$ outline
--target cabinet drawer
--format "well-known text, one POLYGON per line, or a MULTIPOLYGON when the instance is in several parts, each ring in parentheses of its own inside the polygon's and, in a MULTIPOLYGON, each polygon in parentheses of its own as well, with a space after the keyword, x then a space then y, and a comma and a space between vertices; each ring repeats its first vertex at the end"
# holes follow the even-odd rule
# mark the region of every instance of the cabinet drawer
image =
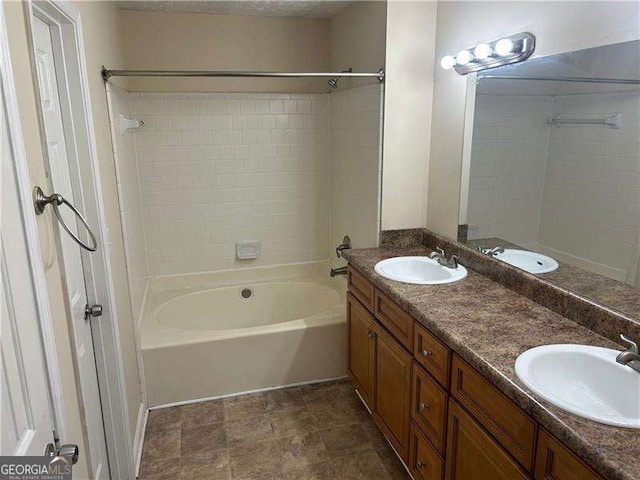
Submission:
POLYGON ((373 284, 354 268, 350 265, 347 266, 347 275, 348 289, 368 310, 373 311, 374 301, 374 288, 373 284))
POLYGON ((494 387, 469 365, 454 354, 453 363, 451 393, 458 401, 472 413, 479 423, 487 429, 517 461, 529 471, 532 471, 533 463, 533 455, 536 431, 536 424, 514 403, 494 387))
POLYGON ((601 480, 601 478, 571 452, 553 437, 545 431, 541 429, 539 434, 536 458, 535 475, 535 480, 601 480))
POLYGON ((443 386, 448 387, 449 383, 450 350, 432 334, 422 326, 416 324, 415 329, 415 337, 413 349, 414 356, 417 362, 429 372, 443 386))
POLYGON ((443 460, 440 456, 434 449, 418 427, 411 424, 409 460, 408 464, 412 477, 416 480, 441 480, 443 476, 444 470, 443 460))
POLYGON ((412 399, 412 418, 416 424, 420 427, 426 436, 437 450, 442 453, 444 450, 444 441, 446 428, 447 408, 447 393, 416 363, 414 363, 413 370, 412 399))
POLYGON ((379 321, 393 334, 395 338, 409 350, 411 350, 413 341, 414 319, 406 313, 403 309, 390 299, 383 293, 375 288, 375 299, 374 314, 379 321))
POLYGON ((447 440, 446 469, 446 480, 529 480, 529 476, 524 471, 484 429, 458 403, 451 399, 449 405, 449 416, 447 440))

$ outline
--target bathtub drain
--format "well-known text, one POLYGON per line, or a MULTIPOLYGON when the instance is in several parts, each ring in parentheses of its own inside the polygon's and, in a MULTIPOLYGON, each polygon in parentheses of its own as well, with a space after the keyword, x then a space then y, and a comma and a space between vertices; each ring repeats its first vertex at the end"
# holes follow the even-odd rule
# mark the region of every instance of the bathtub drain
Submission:
POLYGON ((241 296, 246 299, 252 296, 252 290, 248 288, 244 288, 241 292, 241 296))

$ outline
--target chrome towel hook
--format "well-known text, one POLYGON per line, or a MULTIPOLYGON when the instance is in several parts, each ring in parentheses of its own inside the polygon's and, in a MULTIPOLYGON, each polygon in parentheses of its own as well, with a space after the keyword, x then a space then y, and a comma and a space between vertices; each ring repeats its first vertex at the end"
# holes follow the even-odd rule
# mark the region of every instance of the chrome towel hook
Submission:
POLYGON ((52 205, 56 217, 64 229, 72 238, 79 245, 83 248, 91 252, 96 251, 98 245, 96 238, 87 221, 79 211, 61 195, 54 193, 49 196, 45 195, 40 187, 36 186, 33 191, 35 213, 39 215, 43 213, 45 208, 48 204, 52 205), (87 231, 93 246, 90 246, 84 243, 75 235, 64 221, 61 215, 58 207, 63 204, 67 205, 81 221, 87 231))

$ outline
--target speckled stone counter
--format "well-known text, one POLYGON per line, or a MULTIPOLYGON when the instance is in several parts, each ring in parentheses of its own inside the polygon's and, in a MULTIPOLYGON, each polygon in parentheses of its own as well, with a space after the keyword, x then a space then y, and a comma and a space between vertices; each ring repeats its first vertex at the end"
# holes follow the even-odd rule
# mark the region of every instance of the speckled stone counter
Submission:
MULTIPOLYGON (((583 269, 570 264, 559 261, 559 268, 554 271, 537 275, 542 279, 552 283, 565 290, 574 292, 584 297, 606 306, 627 316, 640 320, 640 289, 610 278, 583 269)), ((501 246, 505 248, 526 249, 518 245, 499 238, 485 238, 467 241, 467 245, 472 247, 477 245, 483 248, 489 248, 497 246, 501 246)))
POLYGON ((564 443, 608 480, 640 480, 640 430, 623 429, 599 424, 565 412, 530 393, 517 378, 514 367, 516 358, 526 350, 539 345, 565 343, 593 345, 619 349, 618 345, 586 328, 506 288, 471 270, 464 280, 447 285, 427 286, 405 284, 385 279, 374 272, 374 266, 378 261, 395 256, 412 255, 428 255, 429 249, 412 247, 410 240, 403 247, 344 250, 343 255, 353 266, 470 364, 544 427, 564 443))

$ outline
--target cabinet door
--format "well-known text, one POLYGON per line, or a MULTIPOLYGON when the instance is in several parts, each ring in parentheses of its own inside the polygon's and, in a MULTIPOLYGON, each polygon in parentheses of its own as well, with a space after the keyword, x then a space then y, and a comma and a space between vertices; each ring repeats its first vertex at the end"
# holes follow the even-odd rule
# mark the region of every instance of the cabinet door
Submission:
POLYGON ((598 480, 602 478, 598 475, 553 437, 545 431, 541 429, 538 440, 537 457, 535 471, 535 476, 536 480, 598 480))
POLYGON ((374 418, 385 435, 405 462, 407 458, 409 433, 410 411, 411 373, 412 358, 400 345, 397 341, 374 321, 373 329, 377 336, 375 362, 375 375, 376 381, 374 418))
POLYGON ((357 391, 369 410, 373 411, 374 380, 375 334, 372 328, 373 318, 357 299, 348 293, 347 303, 348 349, 347 355, 348 361, 348 372, 357 391))
POLYGON ((446 480, 524 480, 530 478, 521 468, 483 428, 458 404, 450 399, 446 463, 446 480))

